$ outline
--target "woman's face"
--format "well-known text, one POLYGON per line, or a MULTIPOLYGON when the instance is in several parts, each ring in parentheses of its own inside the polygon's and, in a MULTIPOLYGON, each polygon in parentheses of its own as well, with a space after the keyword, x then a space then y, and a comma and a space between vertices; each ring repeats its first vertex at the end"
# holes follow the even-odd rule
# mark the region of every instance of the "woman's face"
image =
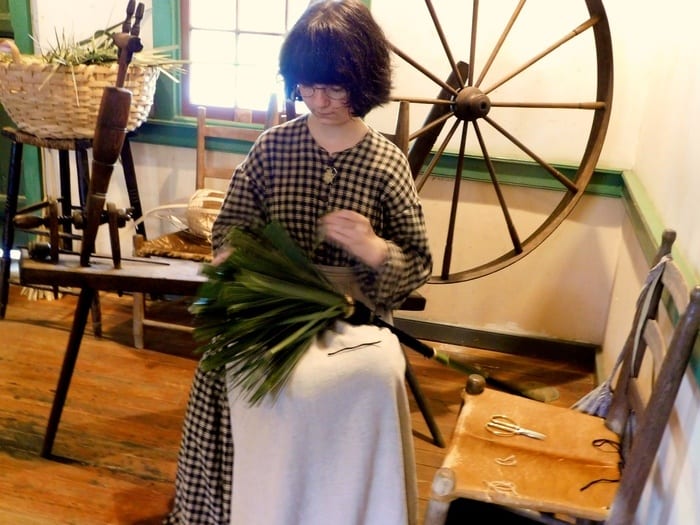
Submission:
POLYGON ((349 122, 353 117, 350 107, 348 103, 349 95, 345 89, 341 86, 318 84, 309 84, 311 85, 299 84, 298 89, 304 102, 312 114, 318 119, 320 123, 328 125, 339 125, 349 122))

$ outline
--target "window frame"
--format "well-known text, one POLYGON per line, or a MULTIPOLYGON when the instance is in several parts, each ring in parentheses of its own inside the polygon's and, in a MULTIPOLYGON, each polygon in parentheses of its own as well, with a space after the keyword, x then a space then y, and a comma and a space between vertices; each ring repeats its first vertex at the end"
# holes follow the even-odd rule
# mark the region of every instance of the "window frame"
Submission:
MULTIPOLYGON (((196 118, 181 113, 183 85, 162 77, 158 81, 157 88, 155 93, 153 110, 147 121, 137 130, 132 139, 134 141, 184 147, 196 147, 196 118)), ((182 45, 180 0, 152 0, 152 15, 153 47, 173 46, 176 50, 175 58, 181 58, 180 50, 182 45)), ((239 153, 247 153, 250 143, 243 141, 232 141, 224 150, 239 153)), ((258 129, 262 129, 262 124, 237 122, 229 120, 224 122, 230 125, 258 129)), ((372 0, 362 0, 370 9, 372 0)))
MULTIPOLYGON (((207 114, 210 118, 223 120, 232 122, 262 124, 266 123, 267 117, 267 109, 254 109, 242 107, 229 107, 207 106, 207 114)), ((190 31, 189 1, 179 0, 180 12, 180 30, 179 35, 181 40, 180 51, 181 55, 187 55, 186 51, 189 47, 190 31)), ((182 115, 189 116, 196 116, 197 112, 197 104, 194 104, 189 101, 189 82, 182 82, 181 85, 180 111, 182 115)), ((252 31, 246 31, 236 28, 233 32, 239 37, 243 34, 251 34, 252 31)), ((257 34, 254 30, 252 34, 257 34)))
MULTIPOLYGON (((158 79, 152 113, 131 138, 132 141, 182 147, 196 147, 196 117, 181 112, 183 89, 182 85, 162 76, 158 79)), ((176 50, 175 58, 181 58, 180 50, 182 45, 180 0, 154 0, 152 5, 153 47, 173 46, 176 50)), ((215 149, 242 154, 247 153, 251 142, 232 140, 213 148, 215 149)), ((227 120, 221 122, 236 127, 262 129, 262 124, 237 122, 227 120)))

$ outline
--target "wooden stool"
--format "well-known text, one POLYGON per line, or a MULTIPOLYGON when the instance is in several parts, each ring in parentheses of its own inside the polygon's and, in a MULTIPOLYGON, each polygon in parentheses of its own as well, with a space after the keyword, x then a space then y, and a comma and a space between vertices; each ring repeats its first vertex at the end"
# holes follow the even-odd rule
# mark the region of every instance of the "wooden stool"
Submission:
MULTIPOLYGON (((5 212, 4 217, 2 247, 2 257, 0 261, 0 319, 4 319, 8 300, 11 263, 10 251, 13 247, 15 230, 13 220, 18 211, 17 207, 22 166, 22 157, 24 144, 58 151, 61 200, 61 214, 69 217, 74 209, 71 194, 69 151, 74 151, 75 155, 80 209, 83 209, 87 197, 89 181, 89 167, 87 150, 92 147, 92 139, 61 139, 43 138, 6 126, 0 133, 12 141, 10 152, 5 212)), ((128 135, 121 150, 121 158, 130 205, 133 210, 134 220, 142 217, 142 211, 128 135)), ((97 336, 100 331, 97 322, 99 318, 99 310, 93 309, 93 315, 97 336)), ((67 250, 72 250, 72 239, 64 238, 62 247, 67 250)), ((136 226, 137 233, 145 235, 144 225, 141 223, 136 226)), ((64 224, 64 233, 72 233, 71 224, 64 224)))

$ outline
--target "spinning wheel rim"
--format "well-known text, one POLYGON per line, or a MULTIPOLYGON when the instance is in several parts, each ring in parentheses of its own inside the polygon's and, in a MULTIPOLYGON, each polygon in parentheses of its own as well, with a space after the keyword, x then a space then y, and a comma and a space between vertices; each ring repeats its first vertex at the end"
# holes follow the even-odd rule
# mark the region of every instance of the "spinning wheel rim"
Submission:
MULTIPOLYGON (((466 62, 455 62, 431 1, 424 0, 444 48, 452 72, 447 80, 441 80, 397 47, 393 46, 396 55, 442 88, 436 99, 397 96, 395 100, 407 103, 432 104, 432 108, 421 129, 408 135, 412 144, 407 154, 417 187, 420 191, 435 167, 445 153, 445 146, 462 126, 462 136, 454 185, 452 207, 441 274, 432 276, 429 282, 437 284, 463 282, 483 277, 508 267, 528 255, 556 230, 579 202, 592 178, 601 153, 611 113, 613 82, 612 45, 607 17, 601 0, 584 0, 589 17, 511 76, 485 88, 481 82, 525 4, 525 0, 520 0, 491 56, 475 80, 475 72, 466 62), (475 133, 482 152, 482 159, 488 170, 505 219, 513 248, 486 262, 454 273, 450 268, 457 205, 467 127, 475 133), (559 47, 591 31, 596 61, 594 101, 542 103, 501 102, 492 98, 490 94, 502 84, 517 76, 542 58, 557 51, 559 47), (521 241, 510 216, 480 128, 482 124, 498 131, 548 172, 563 186, 564 195, 545 220, 521 241), (498 107, 526 107, 556 109, 577 109, 593 112, 590 128, 580 161, 573 176, 567 177, 533 151, 490 116, 491 108, 498 107), (455 120, 448 131, 446 139, 434 150, 439 135, 451 119, 455 120), (432 153, 432 158, 426 168, 426 161, 432 153)), ((476 43, 476 23, 479 11, 479 0, 472 0, 473 25, 469 61, 473 65, 476 43)))

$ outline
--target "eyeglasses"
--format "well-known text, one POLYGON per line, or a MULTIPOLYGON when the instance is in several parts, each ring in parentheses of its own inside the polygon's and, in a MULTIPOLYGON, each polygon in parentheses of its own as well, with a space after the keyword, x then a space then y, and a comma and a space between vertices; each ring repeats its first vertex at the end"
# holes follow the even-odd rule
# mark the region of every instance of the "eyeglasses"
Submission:
POLYGON ((312 85, 298 84, 297 87, 299 92, 302 97, 312 97, 316 91, 323 91, 330 100, 345 100, 348 96, 348 92, 344 87, 335 85, 312 85))

